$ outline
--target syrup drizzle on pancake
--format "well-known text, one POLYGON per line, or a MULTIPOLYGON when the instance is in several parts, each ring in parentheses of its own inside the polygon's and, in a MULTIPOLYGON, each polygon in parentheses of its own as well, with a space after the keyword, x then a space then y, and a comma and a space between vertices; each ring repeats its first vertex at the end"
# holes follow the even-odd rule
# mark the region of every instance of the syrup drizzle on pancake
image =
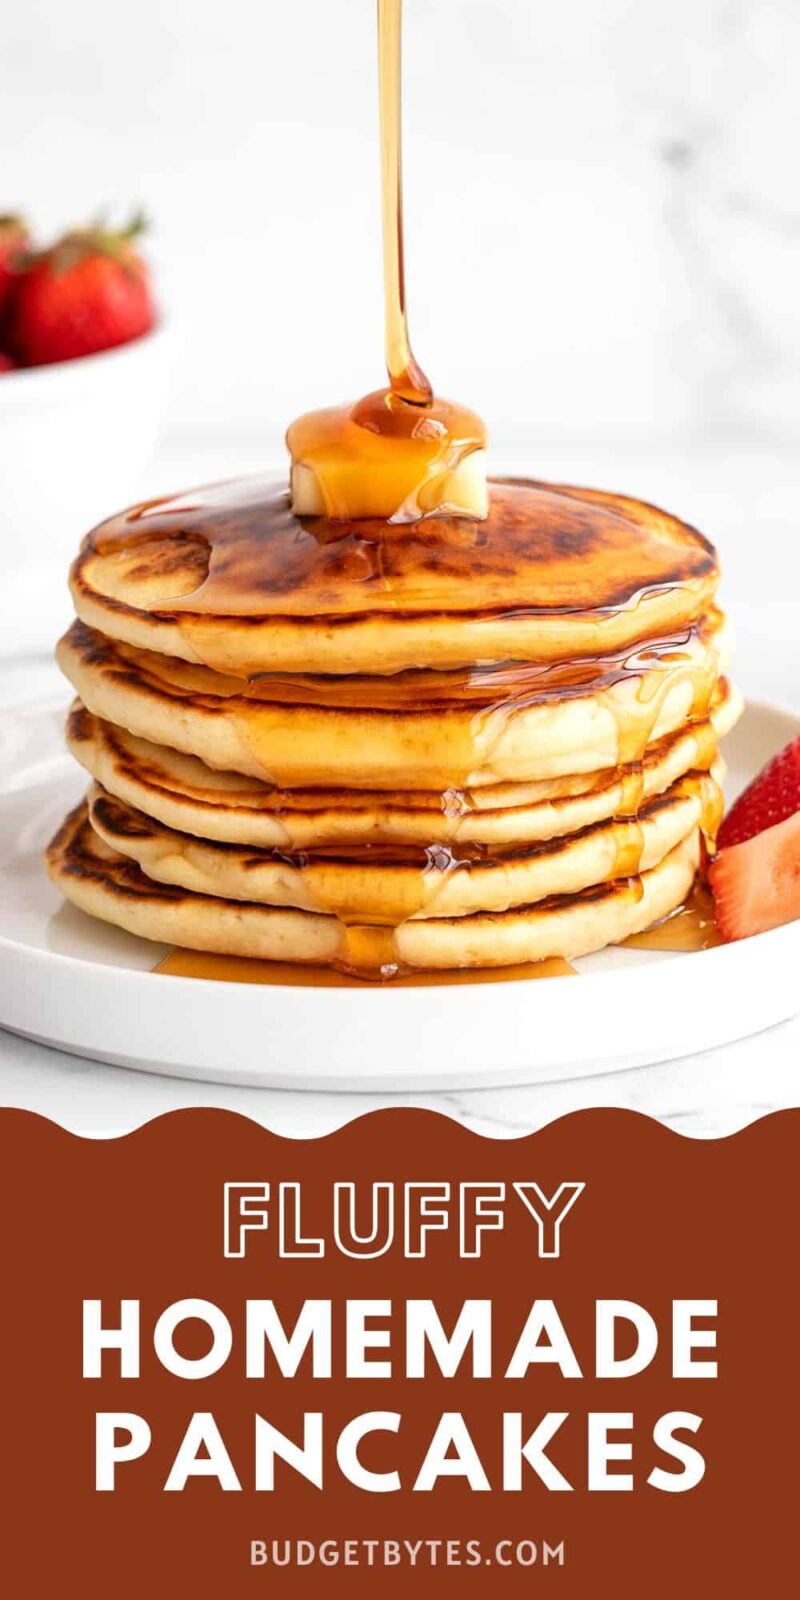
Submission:
POLYGON ((97 789, 90 794, 89 818, 106 846, 138 861, 147 876, 157 881, 241 901, 289 906, 335 917, 343 928, 343 965, 353 969, 399 965, 395 934, 411 919, 511 910, 516 905, 591 888, 598 882, 627 880, 638 898, 642 892, 641 872, 665 857, 698 823, 705 838, 713 838, 721 816, 721 791, 709 773, 691 773, 649 804, 640 816, 585 829, 560 840, 509 849, 480 847, 432 847, 425 851, 396 846, 367 846, 353 852, 320 848, 301 852, 249 851, 231 844, 211 844, 161 829, 150 818, 97 789))
POLYGON ((398 675, 396 679, 361 679, 360 704, 348 704, 348 680, 306 681, 288 676, 272 681, 269 700, 253 696, 244 682, 112 641, 75 622, 59 648, 59 661, 90 709, 159 742, 171 742, 161 731, 148 732, 154 721, 168 725, 192 722, 191 753, 204 756, 201 740, 212 740, 218 716, 236 733, 236 749, 224 763, 209 755, 211 764, 253 774, 284 788, 344 784, 357 789, 455 789, 566 775, 640 762, 650 741, 708 716, 718 679, 718 618, 709 621, 680 640, 652 640, 634 653, 522 674, 501 668, 501 681, 479 668, 473 698, 465 692, 472 675, 456 675, 451 697, 442 686, 447 676, 434 675, 435 692, 425 697, 417 680, 430 684, 431 674, 398 675), (541 747, 552 731, 543 725, 553 717, 563 721, 559 748, 541 747), (571 736, 564 724, 573 703, 582 731, 571 736))
POLYGON ((716 926, 712 896, 705 883, 696 882, 687 902, 666 918, 640 934, 633 935, 624 941, 625 947, 666 952, 697 952, 719 946, 723 941, 716 926))
MULTIPOLYGON (((213 642, 221 620, 283 618, 344 630, 364 618, 377 618, 386 630, 406 619, 461 619, 472 624, 465 664, 498 659, 481 648, 486 626, 588 616, 592 634, 602 645, 604 623, 629 612, 634 640, 650 631, 636 613, 664 594, 676 602, 678 627, 695 622, 706 608, 718 580, 717 555, 700 533, 667 513, 619 495, 519 479, 491 479, 489 513, 483 523, 449 514, 399 528, 378 517, 339 522, 326 517, 299 517, 293 512, 286 486, 252 477, 139 504, 105 522, 87 537, 75 568, 79 584, 94 555, 127 555, 129 588, 156 587, 159 596, 148 604, 154 615, 179 622, 197 644, 199 658, 218 670, 228 670, 213 642)), ((526 649, 524 659, 538 659, 534 650, 526 649)), ((107 597, 123 611, 127 602, 107 597)))
MULTIPOLYGON (((341 965, 348 949, 337 919, 251 903, 238 903, 153 881, 132 861, 110 848, 91 828, 85 803, 68 816, 46 853, 49 873, 75 905, 143 937, 160 942, 172 936, 179 947, 230 955, 341 965)), ((644 896, 628 881, 599 885, 578 895, 556 896, 503 913, 409 922, 402 927, 400 949, 394 952, 418 970, 505 966, 506 952, 515 963, 563 955, 559 948, 563 941, 576 956, 599 947, 597 923, 614 926, 620 939, 664 915, 689 892, 698 861, 699 838, 696 830, 645 876, 644 896), (643 899, 648 916, 639 910, 643 899)), ((381 977, 378 968, 361 975, 381 977)))

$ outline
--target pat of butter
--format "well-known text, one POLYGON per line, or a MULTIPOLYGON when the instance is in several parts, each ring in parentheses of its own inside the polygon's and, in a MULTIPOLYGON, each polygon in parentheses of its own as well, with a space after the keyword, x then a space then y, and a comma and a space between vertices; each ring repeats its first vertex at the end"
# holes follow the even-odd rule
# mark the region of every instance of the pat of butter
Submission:
POLYGON ((291 458, 291 490, 293 510, 300 516, 325 516, 337 520, 378 519, 397 523, 412 522, 431 515, 454 514, 482 520, 488 513, 488 499, 485 428, 475 414, 445 401, 434 400, 429 406, 413 406, 383 389, 352 406, 342 406, 305 415, 291 425, 285 437, 291 458))

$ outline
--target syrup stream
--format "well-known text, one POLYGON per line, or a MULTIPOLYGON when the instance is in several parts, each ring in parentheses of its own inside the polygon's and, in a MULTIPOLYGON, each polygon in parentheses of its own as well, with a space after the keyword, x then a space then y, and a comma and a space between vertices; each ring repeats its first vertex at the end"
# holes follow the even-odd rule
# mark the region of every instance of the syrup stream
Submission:
POLYGON ((402 46, 402 0, 378 0, 378 39, 381 153, 386 363, 392 391, 402 400, 416 406, 428 406, 433 398, 432 387, 413 356, 408 333, 405 286, 402 168, 401 54, 402 46))

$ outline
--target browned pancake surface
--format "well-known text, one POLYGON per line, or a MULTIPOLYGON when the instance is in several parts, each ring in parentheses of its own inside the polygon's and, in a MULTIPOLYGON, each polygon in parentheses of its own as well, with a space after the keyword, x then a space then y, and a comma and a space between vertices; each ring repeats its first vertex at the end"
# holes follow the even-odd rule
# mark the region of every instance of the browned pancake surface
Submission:
POLYGON ((410 526, 375 521, 343 522, 295 517, 286 488, 248 479, 139 505, 105 523, 87 537, 73 572, 74 586, 167 619, 194 614, 258 619, 267 616, 344 620, 372 613, 422 614, 524 612, 543 615, 576 612, 602 612, 630 606, 647 591, 676 588, 693 597, 696 612, 716 585, 718 573, 714 548, 689 525, 645 503, 614 494, 521 480, 494 480, 486 521, 440 515, 410 526))

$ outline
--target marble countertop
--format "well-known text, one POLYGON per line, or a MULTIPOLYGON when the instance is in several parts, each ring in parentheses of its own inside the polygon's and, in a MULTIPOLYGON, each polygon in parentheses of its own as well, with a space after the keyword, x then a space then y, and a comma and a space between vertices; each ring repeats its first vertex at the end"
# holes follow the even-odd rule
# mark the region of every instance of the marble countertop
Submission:
MULTIPOLYGON (((0 1105, 30 1109, 90 1137, 123 1133, 158 1114, 175 1108, 210 1105, 237 1111, 293 1138, 321 1134, 364 1112, 388 1104, 427 1106, 485 1134, 503 1138, 526 1133, 568 1112, 592 1106, 616 1106, 646 1113, 685 1133, 703 1137, 726 1135, 771 1110, 800 1104, 800 1016, 777 1028, 712 1052, 654 1066, 565 1083, 508 1089, 422 1095, 319 1094, 217 1087, 137 1073, 65 1055, 0 1031, 0 1105)), ((566 481, 597 481, 663 503, 702 527, 720 546, 727 571, 726 600, 738 633, 737 677, 749 694, 800 707, 800 539, 797 532, 800 468, 796 452, 719 444, 702 450, 558 446, 525 453, 538 475, 566 481)), ((189 446, 161 451, 143 487, 150 494, 259 467, 261 454, 256 446, 231 446, 212 451, 189 446)), ((0 663, 0 708, 53 691, 53 671, 41 652, 41 639, 32 627, 27 652, 24 633, 15 640, 15 655, 0 663)), ((519 469, 521 451, 515 450, 507 463, 519 469)))

